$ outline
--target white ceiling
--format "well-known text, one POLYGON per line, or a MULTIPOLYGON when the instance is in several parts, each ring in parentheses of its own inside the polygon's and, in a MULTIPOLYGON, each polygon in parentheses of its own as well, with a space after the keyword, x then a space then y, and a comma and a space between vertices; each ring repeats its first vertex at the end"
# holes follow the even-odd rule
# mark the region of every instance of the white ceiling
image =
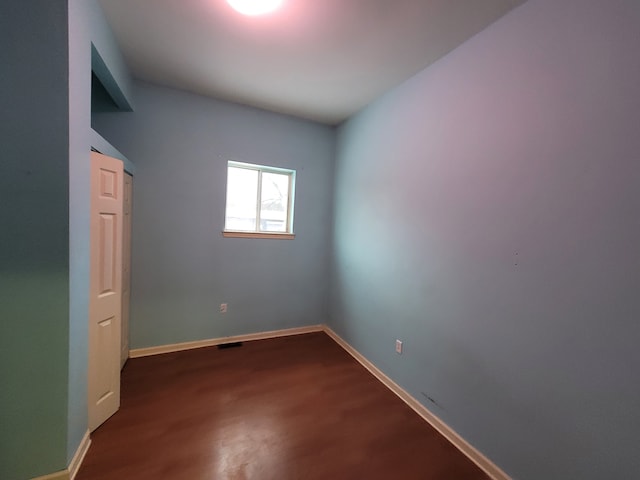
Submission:
POLYGON ((129 67, 135 77, 149 82, 285 113, 329 124, 338 124, 389 89, 426 67, 483 29, 524 0, 286 0, 278 11, 262 17, 245 17, 232 10, 225 0, 99 0, 129 67))

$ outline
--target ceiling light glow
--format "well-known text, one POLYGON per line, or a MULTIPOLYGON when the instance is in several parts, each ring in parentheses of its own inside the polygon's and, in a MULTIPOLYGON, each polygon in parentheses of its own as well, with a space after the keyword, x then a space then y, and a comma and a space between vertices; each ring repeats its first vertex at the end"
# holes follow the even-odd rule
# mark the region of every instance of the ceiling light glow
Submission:
POLYGON ((253 16, 265 14, 273 11, 281 5, 283 0, 227 0, 228 3, 238 12, 245 15, 253 16))

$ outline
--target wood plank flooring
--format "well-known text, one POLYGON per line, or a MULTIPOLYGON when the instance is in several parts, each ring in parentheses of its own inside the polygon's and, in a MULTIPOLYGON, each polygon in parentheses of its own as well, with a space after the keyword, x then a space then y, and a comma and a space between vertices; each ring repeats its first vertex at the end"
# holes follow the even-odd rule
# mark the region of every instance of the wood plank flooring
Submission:
POLYGON ((348 479, 485 480, 489 478, 325 334, 321 332, 282 338, 247 342, 239 348, 221 349, 214 347, 129 360, 122 374, 122 403, 120 411, 92 434, 92 445, 75 480, 215 479, 228 480, 335 480, 348 479))

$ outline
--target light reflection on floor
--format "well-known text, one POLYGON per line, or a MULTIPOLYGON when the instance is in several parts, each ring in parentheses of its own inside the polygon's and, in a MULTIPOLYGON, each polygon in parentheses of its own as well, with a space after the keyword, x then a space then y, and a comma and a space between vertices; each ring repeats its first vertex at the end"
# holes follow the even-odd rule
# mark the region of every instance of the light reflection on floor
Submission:
POLYGON ((217 474, 213 477, 235 480, 277 478, 278 464, 281 464, 285 455, 285 445, 286 437, 281 430, 277 417, 273 409, 266 407, 249 411, 237 406, 232 408, 236 410, 232 417, 217 429, 212 439, 213 457, 214 464, 211 471, 217 474))

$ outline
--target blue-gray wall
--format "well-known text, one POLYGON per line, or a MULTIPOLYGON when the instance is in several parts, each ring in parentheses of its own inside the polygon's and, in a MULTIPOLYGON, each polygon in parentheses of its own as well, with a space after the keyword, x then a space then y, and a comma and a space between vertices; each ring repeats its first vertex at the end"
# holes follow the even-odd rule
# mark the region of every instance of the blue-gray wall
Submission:
POLYGON ((96 8, 94 1, 80 0, 68 0, 69 21, 69 209, 70 293, 68 381, 68 405, 67 464, 70 462, 87 430, 88 421, 87 386, 89 289, 90 257, 90 155, 91 35, 95 30, 90 23, 92 9, 96 8))
POLYGON ((88 427, 87 408, 88 320, 89 297, 90 248, 90 147, 98 148, 104 152, 123 159, 130 172, 134 166, 91 129, 91 105, 92 93, 91 72, 96 60, 96 52, 100 52, 100 74, 108 77, 111 94, 120 99, 124 108, 130 108, 133 103, 133 95, 131 89, 131 78, 97 0, 68 0, 69 20, 69 178, 70 285, 68 413, 67 464, 73 458, 88 427))
POLYGON ((0 193, 0 402, 0 479, 22 480, 66 468, 67 436, 69 322, 69 125, 67 0, 40 0, 29 2, 3 2, 0 8, 0 106, 0 193))
POLYGON ((127 92, 127 80, 117 49, 95 0, 42 0, 34 2, 8 2, 0 8, 0 42, 2 46, 0 130, 2 143, 0 162, 0 223, 2 227, 0 241, 0 479, 22 480, 63 470, 74 455, 87 428, 87 349, 89 261, 89 196, 90 149, 93 134, 90 127, 92 40, 100 45, 105 69, 117 71, 114 76, 127 92))
POLYGON ((92 129, 91 130, 91 147, 96 151, 103 154, 120 160, 123 162, 124 170, 132 175, 135 175, 135 164, 126 157, 117 149, 103 138, 99 133, 92 129))
POLYGON ((94 115, 94 128, 137 164, 134 186, 131 321, 131 347, 136 348, 323 323, 327 315, 330 213, 334 132, 332 128, 294 118, 146 84, 137 84, 135 89, 136 109, 134 113, 106 113, 94 115), (235 160, 295 169, 297 173, 295 208, 295 240, 278 240, 223 238, 227 160, 235 160), (218 314, 219 303, 229 304, 228 314, 218 314))
POLYGON ((110 93, 121 100, 123 108, 130 108, 133 103, 133 95, 131 89, 131 78, 97 0, 68 0, 69 52, 69 217, 70 283, 68 411, 67 464, 73 458, 88 427, 87 383, 90 250, 90 147, 123 159, 130 172, 134 165, 91 129, 92 86, 91 75, 98 51, 101 77, 108 78, 110 93))
POLYGON ((640 478, 639 432, 640 298, 640 3, 634 0, 530 0, 444 58, 378 100, 339 129, 335 183, 335 253, 331 325, 343 337, 513 477, 522 480, 640 478), (394 354, 395 338, 404 340, 404 355, 394 354), (431 404, 424 395, 432 397, 441 407, 431 404))
POLYGON ((116 41, 110 26, 104 18, 104 14, 97 0, 86 0, 89 5, 87 21, 91 28, 91 68, 117 106, 124 111, 131 111, 134 107, 133 81, 116 41))

